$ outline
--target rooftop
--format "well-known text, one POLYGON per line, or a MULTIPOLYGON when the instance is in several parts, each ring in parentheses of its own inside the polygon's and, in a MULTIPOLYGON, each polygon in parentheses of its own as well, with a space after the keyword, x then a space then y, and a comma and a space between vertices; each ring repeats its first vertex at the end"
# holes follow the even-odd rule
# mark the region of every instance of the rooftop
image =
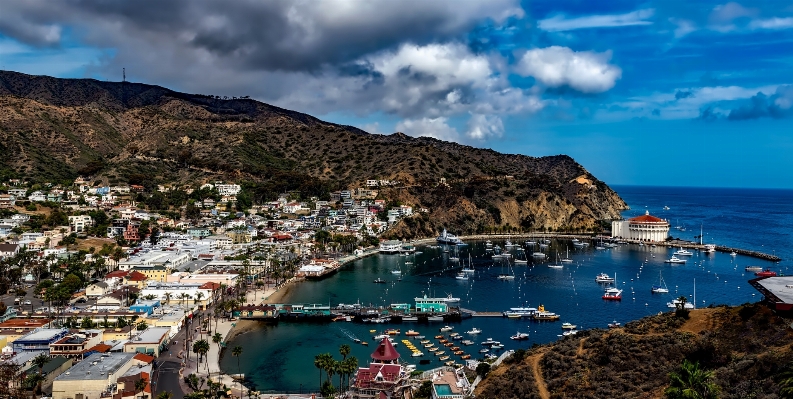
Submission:
POLYGON ((25 341, 50 341, 60 336, 68 333, 67 329, 43 329, 39 329, 17 339, 14 343, 21 343, 25 341))
POLYGON ((164 337, 168 335, 171 330, 169 327, 153 327, 144 331, 136 337, 134 337, 129 343, 133 344, 148 343, 160 343, 164 337))
POLYGON ((793 276, 787 276, 783 277, 771 277, 755 279, 749 281, 751 285, 758 289, 767 299, 776 302, 780 302, 788 304, 793 304, 793 276))
POLYGON ((630 222, 647 223, 667 223, 666 221, 657 217, 653 216, 649 214, 649 211, 646 211, 645 215, 640 216, 632 218, 629 219, 630 222))
POLYGON ((106 380, 108 374, 114 373, 128 363, 136 355, 132 353, 117 352, 117 353, 101 353, 92 354, 57 377, 55 380, 67 381, 68 380, 106 380))

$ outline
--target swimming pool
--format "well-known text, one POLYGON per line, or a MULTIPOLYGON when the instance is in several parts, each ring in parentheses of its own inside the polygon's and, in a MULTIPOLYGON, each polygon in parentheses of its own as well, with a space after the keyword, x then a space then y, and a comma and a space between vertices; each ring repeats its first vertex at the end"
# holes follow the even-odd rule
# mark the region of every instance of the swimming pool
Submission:
POLYGON ((433 386, 438 397, 450 396, 454 394, 453 393, 449 384, 437 384, 433 386))

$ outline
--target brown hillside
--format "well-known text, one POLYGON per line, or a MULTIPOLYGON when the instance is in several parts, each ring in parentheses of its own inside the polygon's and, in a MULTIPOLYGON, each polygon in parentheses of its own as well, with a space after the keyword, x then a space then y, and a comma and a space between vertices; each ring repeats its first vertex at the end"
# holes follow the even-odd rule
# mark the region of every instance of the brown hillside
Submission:
POLYGON ((413 138, 400 133, 374 136, 354 127, 332 124, 304 114, 283 109, 249 99, 220 99, 213 96, 180 93, 156 86, 135 83, 105 82, 88 79, 61 79, 0 71, 0 152, 9 155, 0 162, 0 176, 19 176, 36 180, 65 181, 82 174, 95 175, 108 183, 143 182, 150 184, 172 182, 185 183, 216 179, 257 182, 254 200, 265 200, 284 190, 298 190, 307 195, 326 196, 329 190, 363 186, 367 179, 399 180, 400 186, 383 190, 382 197, 430 210, 430 214, 395 229, 393 235, 405 237, 433 233, 444 225, 457 232, 480 232, 488 226, 509 226, 523 228, 591 228, 598 221, 616 218, 626 205, 611 189, 568 156, 533 157, 507 154, 428 138, 413 138))

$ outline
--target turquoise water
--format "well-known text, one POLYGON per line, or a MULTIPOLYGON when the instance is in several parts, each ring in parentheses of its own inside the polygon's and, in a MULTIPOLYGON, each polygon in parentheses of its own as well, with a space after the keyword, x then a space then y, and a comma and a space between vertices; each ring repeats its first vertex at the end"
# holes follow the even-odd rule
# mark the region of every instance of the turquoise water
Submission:
POLYGON ((435 390, 438 396, 452 395, 451 385, 447 384, 441 384, 439 385, 434 385, 435 390))
MULTIPOLYGON (((695 279, 697 307, 713 304, 738 304, 760 300, 760 296, 746 282, 753 276, 742 269, 748 265, 769 266, 787 274, 791 258, 789 226, 793 225, 793 191, 676 189, 627 187, 617 190, 634 209, 625 212, 626 217, 644 212, 645 206, 654 214, 671 220, 673 225, 687 225, 686 232, 674 230, 675 236, 692 239, 703 222, 706 241, 769 252, 775 251, 785 259, 779 265, 743 256, 733 258, 723 253, 707 256, 695 253, 686 265, 676 266, 662 263, 673 253, 672 249, 625 245, 612 249, 597 251, 593 246, 577 252, 566 240, 553 240, 550 253, 570 251, 574 262, 560 270, 548 268, 546 264, 514 267, 514 281, 497 280, 498 274, 510 271, 485 255, 484 242, 473 242, 461 249, 460 257, 467 260, 470 255, 477 271, 469 281, 456 280, 447 255, 439 249, 421 248, 423 254, 415 256, 415 266, 405 266, 406 257, 397 255, 377 255, 349 264, 337 274, 325 280, 303 282, 292 289, 287 301, 291 303, 360 303, 382 306, 394 303, 413 303, 413 298, 426 293, 437 296, 453 295, 462 299, 462 307, 479 311, 502 311, 515 306, 544 304, 548 310, 561 314, 561 321, 543 323, 502 318, 471 318, 450 325, 458 332, 478 343, 462 349, 474 358, 479 357, 480 342, 490 337, 503 343, 506 349, 523 348, 556 340, 561 332, 561 322, 570 322, 582 328, 604 328, 613 320, 625 322, 667 310, 666 302, 683 294, 693 300, 695 279), (617 277, 619 287, 624 290, 622 302, 601 301, 602 287, 593 280, 601 271, 617 277), (661 274, 670 291, 668 295, 651 294, 650 288, 658 282, 661 274), (530 333, 529 341, 513 341, 508 338, 517 331, 530 333), (403 279, 399 282, 390 271, 396 268, 403 269, 403 279), (478 337, 464 334, 473 327, 484 330, 478 337), (373 284, 375 278, 387 279, 388 284, 373 284)), ((388 327, 417 330, 429 339, 438 334, 443 323, 370 324, 339 322, 310 323, 302 322, 282 322, 238 336, 230 345, 242 345, 241 370, 255 389, 285 391, 318 390, 320 373, 313 366, 314 355, 329 351, 339 360, 338 347, 344 343, 352 345, 352 354, 364 365, 375 347, 370 329, 381 331, 388 327), (353 344, 354 337, 369 342, 369 347, 353 344)), ((412 359, 400 341, 408 337, 395 337, 404 360, 418 364, 418 359, 429 359, 431 364, 417 366, 422 369, 440 366, 441 362, 426 351, 424 357, 412 359)), ((227 372, 238 373, 236 359, 225 355, 220 364, 227 372)), ((504 245, 503 240, 494 240, 494 244, 504 245)))

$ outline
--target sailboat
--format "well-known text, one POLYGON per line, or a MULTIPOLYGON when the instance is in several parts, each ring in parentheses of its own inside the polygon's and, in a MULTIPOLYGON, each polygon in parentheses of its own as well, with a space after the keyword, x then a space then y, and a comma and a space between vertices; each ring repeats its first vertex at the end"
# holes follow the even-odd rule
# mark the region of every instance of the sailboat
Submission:
POLYGON ((653 293, 668 293, 669 291, 663 279, 660 270, 659 272, 659 284, 657 285, 653 285, 651 291, 653 293))
POLYGON ((462 273, 474 273, 475 271, 475 269, 473 267, 471 255, 469 252, 469 263, 467 267, 464 265, 462 270, 462 273))
POLYGON ((498 279, 503 280, 514 280, 515 277, 513 272, 512 271, 511 266, 508 259, 507 258, 506 262, 509 267, 510 273, 511 274, 507 274, 503 273, 503 265, 502 266, 502 273, 498 275, 498 279))
POLYGON ((456 245, 454 248, 454 254, 449 257, 449 261, 453 262, 457 262, 461 259, 459 259, 458 247, 456 245))
MULTIPOLYGON (((528 262, 528 260, 526 259, 522 259, 520 258, 520 254, 525 252, 523 252, 519 251, 518 254, 514 260, 515 264, 527 264, 528 262)), ((522 247, 517 247, 520 248, 522 247)))
POLYGON ((573 260, 569 258, 569 247, 567 247, 566 256, 565 258, 561 259, 561 262, 564 263, 572 263, 573 261, 573 260))
POLYGON ((551 268, 558 269, 562 269, 563 267, 563 265, 559 263, 559 258, 558 253, 557 251, 556 262, 553 264, 548 264, 548 267, 551 268))

